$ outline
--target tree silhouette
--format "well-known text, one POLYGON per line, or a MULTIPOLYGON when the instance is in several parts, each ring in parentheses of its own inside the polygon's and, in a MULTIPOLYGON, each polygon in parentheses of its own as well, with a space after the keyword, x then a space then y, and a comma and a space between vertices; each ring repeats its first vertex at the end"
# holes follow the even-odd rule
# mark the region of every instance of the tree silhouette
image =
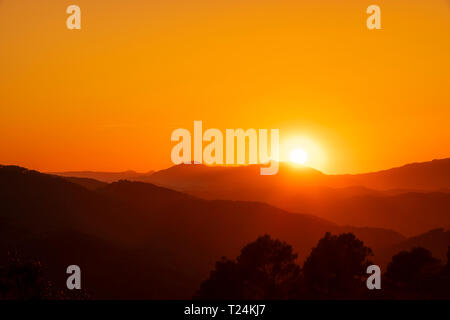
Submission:
POLYGON ((255 241, 245 246, 235 261, 224 258, 220 261, 216 263, 216 267, 211 273, 209 278, 202 283, 198 292, 196 293, 195 298, 204 299, 287 299, 293 286, 299 277, 300 269, 295 263, 297 255, 293 253, 292 247, 284 242, 272 239, 268 234, 259 238, 255 241))
POLYGON ((389 292, 399 298, 431 298, 436 295, 440 296, 442 292, 440 280, 444 270, 440 260, 433 257, 430 251, 421 247, 417 247, 409 251, 402 251, 395 255, 392 260, 388 265, 384 278, 389 292))
POLYGON ((52 282, 44 277, 45 269, 39 260, 35 259, 25 259, 19 255, 17 251, 8 252, 7 262, 4 266, 0 265, 0 300, 41 300, 45 299, 58 300, 83 300, 90 299, 89 293, 85 290, 70 290, 54 287, 52 282))
POLYGON ((8 252, 8 264, 0 267, 0 299, 32 300, 30 299, 43 299, 49 296, 50 283, 43 278, 43 268, 40 262, 37 260, 24 261, 16 252, 8 252))
POLYGON ((208 279, 203 282, 194 297, 198 299, 344 299, 450 299, 450 246, 447 253, 447 264, 443 265, 438 259, 434 258, 429 250, 422 248, 414 248, 410 251, 403 251, 393 256, 383 277, 383 290, 368 290, 365 283, 367 267, 372 263, 369 259, 373 251, 351 233, 336 235, 326 234, 312 250, 301 269, 296 263, 297 256, 290 245, 266 235, 245 246, 235 261, 224 258, 217 262, 208 279))
POLYGON ((349 233, 338 235, 333 235, 326 233, 325 237, 319 240, 318 245, 312 249, 310 256, 306 260, 303 267, 303 285, 307 298, 324 299, 358 298, 363 290, 367 290, 364 281, 367 275, 366 272, 367 266, 371 264, 367 258, 372 255, 372 250, 364 245, 363 242, 356 238, 353 234, 349 233))

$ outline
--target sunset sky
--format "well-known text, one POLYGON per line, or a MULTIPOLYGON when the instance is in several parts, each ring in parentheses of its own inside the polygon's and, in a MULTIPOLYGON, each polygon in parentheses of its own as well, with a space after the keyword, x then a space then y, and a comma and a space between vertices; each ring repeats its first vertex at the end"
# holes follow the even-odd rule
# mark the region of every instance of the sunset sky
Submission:
POLYGON ((414 162, 450 157, 450 0, 319 1, 285 0, 163 0, 155 1, 81 0, 61 1, 0 0, 0 164, 14 164, 43 171, 86 170, 110 171, 163 169, 171 165, 170 152, 175 143, 170 142, 171 131, 178 128, 193 130, 193 120, 203 120, 203 128, 255 128, 280 129, 281 160, 288 160, 292 148, 305 149, 310 155, 308 165, 328 173, 354 173, 378 170, 414 162), (67 30, 65 9, 72 4, 80 6, 82 14, 82 30, 67 30), (382 30, 367 30, 366 25, 366 7, 377 3, 381 8, 382 30))

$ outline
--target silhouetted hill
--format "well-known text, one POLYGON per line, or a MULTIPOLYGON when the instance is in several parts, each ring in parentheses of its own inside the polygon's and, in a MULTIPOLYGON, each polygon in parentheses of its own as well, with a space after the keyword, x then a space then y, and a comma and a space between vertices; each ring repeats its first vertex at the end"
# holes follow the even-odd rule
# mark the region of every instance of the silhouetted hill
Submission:
MULTIPOLYGON (((432 229, 441 227, 446 229, 450 228, 450 194, 434 192, 432 193, 424 193, 410 192, 408 193, 393 195, 377 195, 357 196, 329 201, 317 202, 311 205, 309 212, 328 219, 344 224, 350 223, 356 226, 367 226, 387 228, 396 230, 408 236, 416 235, 432 229)), ((290 209, 299 208, 294 203, 290 209)))
POLYGON ((434 160, 427 162, 409 164, 396 168, 371 173, 361 174, 350 176, 336 176, 339 178, 345 177, 349 178, 349 182, 346 182, 346 185, 351 184, 364 186, 369 188, 381 190, 390 189, 404 189, 430 191, 441 191, 450 188, 450 158, 444 159, 434 160))
POLYGON ((439 228, 440 229, 435 229, 417 236, 406 239, 398 243, 380 250, 380 264, 385 265, 389 262, 391 257, 397 253, 401 251, 408 251, 416 247, 421 247, 426 248, 433 252, 433 256, 439 259, 444 263, 445 263, 447 259, 446 255, 450 244, 450 230, 446 230, 439 228))
POLYGON ((262 201, 289 211, 310 213, 340 224, 347 224, 394 229, 407 235, 418 234, 434 228, 443 227, 450 228, 450 193, 445 192, 450 184, 450 158, 418 164, 414 164, 370 174, 333 176, 323 174, 313 169, 281 163, 279 173, 273 176, 259 176, 259 166, 223 167, 210 167, 202 165, 181 165, 157 172, 150 176, 139 178, 141 180, 187 193, 206 199, 217 199, 262 201), (410 191, 424 189, 421 191, 410 191))
POLYGON ((278 174, 273 176, 255 177, 259 172, 260 165, 226 167, 185 164, 174 166, 164 170, 158 171, 151 175, 141 176, 135 176, 133 180, 148 182, 157 182, 179 186, 182 180, 188 185, 189 181, 203 182, 212 176, 222 182, 235 182, 240 179, 242 183, 248 177, 252 181, 257 180, 279 184, 293 183, 297 186, 313 186, 335 188, 362 187, 382 191, 390 190, 417 191, 437 191, 444 192, 450 190, 450 158, 435 160, 427 162, 409 164, 399 167, 376 172, 362 174, 326 175, 315 169, 281 162, 278 174))
MULTIPOLYGON (((185 227, 198 228, 198 232, 207 234, 211 231, 212 238, 223 232, 222 228, 229 228, 230 235, 234 224, 237 231, 257 234, 265 230, 269 233, 287 237, 300 246, 309 235, 319 230, 319 235, 324 230, 332 230, 336 232, 352 231, 368 241, 375 247, 382 247, 388 244, 397 242, 403 237, 396 233, 385 229, 341 227, 322 219, 307 214, 292 214, 261 202, 227 201, 218 200, 208 201, 202 200, 185 194, 145 183, 124 181, 119 181, 99 190, 102 194, 110 196, 139 211, 156 211, 162 214, 157 215, 159 225, 165 225, 171 227, 175 223, 185 227)), ((224 238, 231 236, 225 233, 224 238)), ((233 240, 227 238, 227 243, 233 240)))
POLYGON ((263 203, 235 201, 208 201, 146 183, 120 181, 96 190, 90 190, 59 177, 43 174, 18 167, 0 166, 0 247, 4 253, 7 248, 14 247, 28 256, 38 258, 48 267, 52 278, 58 286, 64 286, 65 266, 71 264, 79 264, 86 277, 85 289, 91 292, 95 298, 189 298, 223 254, 234 258, 243 246, 263 234, 270 234, 291 243, 302 261, 321 237, 328 231, 335 233, 352 231, 375 250, 401 242, 404 237, 392 231, 382 229, 343 227, 310 215, 290 213, 263 203))
POLYGON ((93 179, 88 178, 70 177, 66 177, 65 179, 69 181, 82 186, 90 190, 94 190, 98 189, 107 185, 108 183, 93 179))
POLYGON ((145 177, 153 174, 153 170, 146 173, 139 173, 135 171, 129 170, 122 172, 105 172, 83 171, 77 171, 55 172, 49 172, 49 174, 52 174, 65 177, 87 178, 109 183, 125 179, 132 179, 136 177, 145 177))

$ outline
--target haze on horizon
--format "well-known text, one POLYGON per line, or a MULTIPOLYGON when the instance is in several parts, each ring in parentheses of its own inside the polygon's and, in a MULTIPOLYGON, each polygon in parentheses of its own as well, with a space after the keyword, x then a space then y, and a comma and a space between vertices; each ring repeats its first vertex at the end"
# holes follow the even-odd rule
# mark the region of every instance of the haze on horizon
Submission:
POLYGON ((248 0, 216 1, 192 0, 147 1, 130 0, 126 2, 77 0, 82 12, 82 30, 70 31, 65 28, 67 2, 52 0, 37 3, 23 0, 5 0, 0 2, 0 164, 18 165, 42 171, 123 171, 131 169, 142 172, 170 167, 171 133, 176 128, 193 129, 193 120, 202 120, 205 128, 257 128, 280 128, 281 160, 287 160, 292 149, 320 149, 320 155, 304 164, 328 174, 372 172, 406 164, 450 157, 450 89, 450 14, 448 1, 377 1, 382 11, 382 30, 370 31, 365 28, 365 10, 369 4, 354 0, 343 3, 327 0, 319 3, 288 0, 256 2, 248 0), (300 144, 308 140, 309 147, 300 144))

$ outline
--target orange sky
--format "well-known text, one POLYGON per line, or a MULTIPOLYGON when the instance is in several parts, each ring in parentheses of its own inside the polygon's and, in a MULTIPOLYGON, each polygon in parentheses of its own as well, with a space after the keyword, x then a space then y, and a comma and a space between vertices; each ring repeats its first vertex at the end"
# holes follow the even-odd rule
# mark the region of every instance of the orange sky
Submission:
POLYGON ((0 164, 15 164, 44 171, 77 170, 119 171, 129 169, 145 171, 170 167, 171 131, 183 127, 193 131, 193 120, 202 120, 204 128, 280 128, 281 160, 291 148, 306 141, 311 149, 321 149, 308 165, 329 173, 352 173, 377 170, 412 162, 450 157, 450 2, 446 0, 321 1, 281 0, 166 0, 155 1, 81 0, 61 1, 0 0, 0 164), (366 7, 375 3, 381 7, 383 30, 369 31, 366 27, 366 7), (66 6, 78 4, 82 11, 82 31, 66 30, 66 6))

